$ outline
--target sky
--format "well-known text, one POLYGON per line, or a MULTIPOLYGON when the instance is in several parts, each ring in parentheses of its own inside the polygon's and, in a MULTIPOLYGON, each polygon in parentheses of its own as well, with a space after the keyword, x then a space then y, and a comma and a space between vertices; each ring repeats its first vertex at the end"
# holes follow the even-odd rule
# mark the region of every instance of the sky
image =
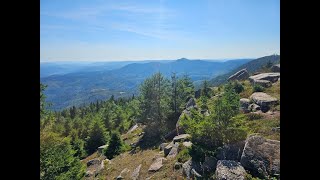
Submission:
POLYGON ((40 62, 63 61, 117 61, 140 60, 166 60, 178 59, 183 57, 191 59, 221 59, 244 58, 256 58, 273 54, 280 54, 280 0, 40 0, 40 62))

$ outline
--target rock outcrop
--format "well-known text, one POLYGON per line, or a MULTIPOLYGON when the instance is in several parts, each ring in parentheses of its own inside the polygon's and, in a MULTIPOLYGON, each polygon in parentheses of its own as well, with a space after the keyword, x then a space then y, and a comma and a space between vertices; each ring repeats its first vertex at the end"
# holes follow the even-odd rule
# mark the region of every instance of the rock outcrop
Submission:
POLYGON ((185 162, 182 166, 183 174, 188 178, 186 179, 191 179, 194 175, 194 173, 192 172, 193 168, 195 172, 199 172, 201 171, 201 167, 200 164, 193 161, 191 160, 193 159, 189 159, 189 160, 185 162))
POLYGON ((273 83, 279 80, 277 79, 280 77, 280 73, 262 73, 260 74, 259 74, 252 76, 249 77, 250 82, 253 83, 257 80, 265 80, 269 81, 273 83))
POLYGON ((230 160, 219 160, 216 167, 215 176, 216 180, 244 180, 245 178, 246 172, 239 162, 234 161, 230 160))
POLYGON ((269 176, 276 176, 280 174, 280 141, 266 139, 263 137, 256 135, 251 135, 246 141, 246 143, 240 161, 243 167, 247 170, 249 170, 252 175, 261 178, 266 178, 269 176))
POLYGON ((251 101, 252 101, 256 104, 260 106, 262 112, 267 112, 270 108, 270 106, 277 103, 277 99, 265 93, 261 92, 257 92, 253 93, 250 97, 251 101))
POLYGON ((245 141, 240 141, 232 144, 226 145, 225 145, 220 149, 217 151, 217 155, 216 156, 218 160, 229 160, 240 161, 241 159, 241 158, 245 144, 245 141))
POLYGON ((228 81, 239 80, 244 80, 248 79, 249 75, 248 71, 245 69, 243 69, 239 71, 232 75, 228 78, 228 81))

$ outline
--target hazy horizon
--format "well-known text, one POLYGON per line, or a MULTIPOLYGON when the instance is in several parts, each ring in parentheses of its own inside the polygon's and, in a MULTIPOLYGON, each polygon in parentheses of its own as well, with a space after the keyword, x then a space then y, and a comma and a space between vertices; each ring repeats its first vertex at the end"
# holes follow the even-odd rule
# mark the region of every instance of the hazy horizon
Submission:
POLYGON ((132 61, 155 60, 174 60, 183 57, 190 59, 243 59, 248 57, 256 58, 273 54, 280 54, 280 0, 264 0, 260 1, 252 0, 243 1, 235 0, 217 0, 213 1, 205 0, 194 1, 182 0, 173 1, 163 0, 134 0, 130 1, 100 0, 84 1, 86 0, 70 1, 56 0, 58 1, 41 0, 40 5, 40 62, 76 61, 90 61, 94 62, 107 61, 132 61))

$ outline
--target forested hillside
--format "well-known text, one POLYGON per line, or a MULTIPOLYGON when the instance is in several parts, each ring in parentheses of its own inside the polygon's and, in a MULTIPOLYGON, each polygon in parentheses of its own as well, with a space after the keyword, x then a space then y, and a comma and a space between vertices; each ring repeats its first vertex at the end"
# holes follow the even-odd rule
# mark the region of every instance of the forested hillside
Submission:
MULTIPOLYGON (((208 79, 216 76, 220 74, 226 73, 239 66, 249 61, 249 59, 240 59, 221 62, 198 60, 190 60, 183 58, 175 61, 137 62, 133 63, 123 62, 102 62, 84 65, 85 63, 76 64, 73 68, 70 63, 65 65, 55 66, 53 70, 61 68, 65 69, 65 73, 48 76, 41 78, 40 81, 48 86, 44 93, 46 94, 48 99, 53 105, 49 109, 56 110, 60 110, 74 106, 80 106, 101 100, 109 99, 112 95, 116 98, 123 97, 131 97, 133 94, 138 95, 138 86, 148 77, 157 72, 161 72, 166 77, 170 77, 172 72, 175 72, 178 77, 181 77, 186 74, 194 81, 208 79)), ((46 66, 46 70, 42 70, 43 71, 49 73, 50 68, 46 66)), ((56 72, 57 74, 60 70, 56 72)))
POLYGON ((204 81, 199 91, 195 91, 191 78, 187 75, 179 76, 173 73, 169 78, 160 73, 155 73, 143 80, 138 89, 139 95, 116 99, 113 95, 107 101, 97 101, 86 106, 68 108, 58 112, 47 110, 51 103, 46 101, 44 93, 46 86, 40 83, 40 179, 181 179, 185 178, 224 179, 280 179, 280 126, 280 73, 273 73, 271 67, 261 67, 266 73, 261 73, 257 76, 251 76, 241 80, 235 80, 212 88, 208 82, 204 81))

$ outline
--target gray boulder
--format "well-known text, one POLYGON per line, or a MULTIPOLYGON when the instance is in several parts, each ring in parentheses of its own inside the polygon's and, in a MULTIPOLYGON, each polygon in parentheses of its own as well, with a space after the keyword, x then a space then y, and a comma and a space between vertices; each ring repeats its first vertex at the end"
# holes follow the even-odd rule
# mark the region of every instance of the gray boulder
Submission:
POLYGON ((167 156, 168 159, 171 159, 176 157, 178 153, 178 151, 179 143, 175 143, 172 147, 168 155, 167 156))
POLYGON ((217 151, 217 155, 216 156, 218 160, 229 160, 240 161, 243 150, 245 145, 245 141, 241 141, 231 144, 225 145, 217 151))
POLYGON ((262 74, 253 75, 255 76, 250 76, 249 79, 251 83, 254 83, 254 81, 259 80, 265 80, 269 81, 273 83, 277 81, 280 76, 280 73, 260 73, 262 74))
POLYGON ((245 69, 243 69, 239 71, 232 75, 228 78, 228 81, 240 80, 244 80, 248 79, 249 75, 248 71, 245 69))
POLYGON ((167 156, 171 150, 174 144, 172 141, 171 143, 167 145, 164 149, 164 155, 167 156))
POLYGON ((160 144, 159 148, 161 152, 162 151, 165 149, 165 148, 169 143, 164 143, 160 144))
POLYGON ((158 157, 158 158, 154 160, 152 164, 150 166, 148 170, 150 172, 154 172, 159 170, 163 165, 163 161, 167 159, 166 158, 160 157, 158 157))
POLYGON ((190 140, 191 136, 188 134, 181 134, 179 135, 174 137, 173 139, 173 143, 186 141, 189 140, 190 140))
POLYGON ((271 68, 271 71, 274 72, 280 72, 280 64, 275 64, 277 65, 273 65, 271 68))
POLYGON ((246 143, 240 161, 242 165, 245 169, 250 171, 253 176, 256 176, 260 178, 268 178, 268 176, 275 176, 280 174, 280 141, 266 139, 263 137, 256 135, 251 135, 246 141, 246 143))
POLYGON ((217 164, 217 165, 215 173, 216 180, 244 180, 245 178, 246 172, 239 162, 234 161, 230 160, 219 160, 217 164))
POLYGON ((261 92, 256 92, 254 93, 250 96, 250 99, 255 103, 260 106, 262 112, 267 112, 270 108, 270 106, 277 103, 278 101, 277 99, 265 93, 261 92))
POLYGON ((249 112, 248 107, 249 109, 250 100, 246 98, 241 98, 239 102, 240 102, 240 110, 246 113, 249 112))
POLYGON ((253 103, 249 105, 248 110, 254 112, 261 110, 260 106, 254 103, 253 103))
POLYGON ((133 180, 137 180, 139 177, 140 170, 142 165, 141 164, 136 168, 135 169, 131 175, 131 179, 133 180))
POLYGON ((187 103, 186 105, 186 109, 188 109, 188 110, 192 108, 197 108, 196 102, 195 102, 194 98, 190 98, 187 103))

